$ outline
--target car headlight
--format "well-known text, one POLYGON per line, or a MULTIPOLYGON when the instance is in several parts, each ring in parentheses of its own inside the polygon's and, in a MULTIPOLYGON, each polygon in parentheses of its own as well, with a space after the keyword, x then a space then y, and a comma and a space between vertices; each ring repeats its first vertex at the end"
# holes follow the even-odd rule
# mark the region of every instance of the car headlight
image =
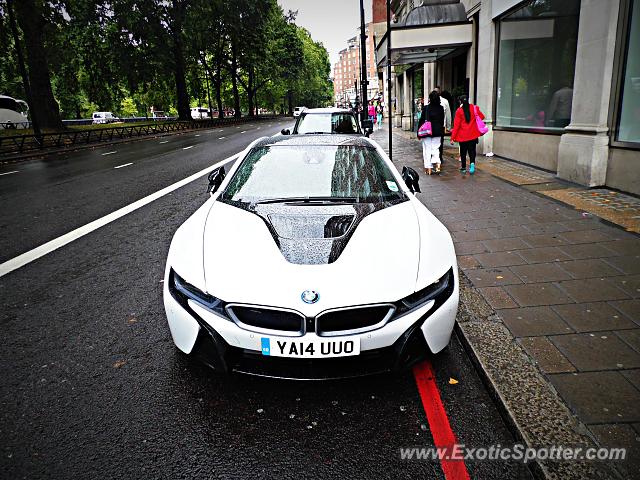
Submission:
POLYGON ((396 302, 396 316, 402 315, 419 307, 431 300, 436 300, 436 308, 446 301, 453 291, 454 281, 453 268, 435 282, 420 290, 396 302))
POLYGON ((172 269, 169 276, 169 287, 172 294, 176 300, 184 306, 187 306, 187 299, 191 299, 208 309, 222 316, 226 317, 225 310, 225 302, 218 298, 204 292, 187 282, 172 269))

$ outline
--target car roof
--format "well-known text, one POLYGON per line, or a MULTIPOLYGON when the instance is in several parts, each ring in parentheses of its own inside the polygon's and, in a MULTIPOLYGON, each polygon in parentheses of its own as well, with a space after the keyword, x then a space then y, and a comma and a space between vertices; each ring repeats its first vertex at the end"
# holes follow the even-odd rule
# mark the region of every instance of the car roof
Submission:
POLYGON ((367 138, 362 136, 339 134, 302 134, 300 135, 278 135, 271 137, 264 137, 260 139, 255 143, 254 147, 277 146, 352 146, 370 148, 376 148, 375 144, 367 138))
POLYGON ((352 113, 350 110, 342 108, 332 107, 326 107, 324 108, 319 108, 307 109, 305 110, 305 114, 312 114, 319 113, 317 114, 328 113, 352 113))

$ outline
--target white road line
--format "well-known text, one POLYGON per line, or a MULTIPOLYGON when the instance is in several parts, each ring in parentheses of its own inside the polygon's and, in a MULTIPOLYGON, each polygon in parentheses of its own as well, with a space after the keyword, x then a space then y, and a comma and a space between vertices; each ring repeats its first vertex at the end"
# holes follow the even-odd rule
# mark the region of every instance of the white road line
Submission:
POLYGON ((164 140, 164 141, 159 142, 159 144, 165 144, 169 142, 168 140, 164 140))
POLYGON ((18 171, 9 171, 11 172, 0 173, 0 176, 8 175, 20 172, 18 171))
POLYGON ((200 137, 200 134, 196 134, 195 137, 200 137))
POLYGON ((129 162, 131 163, 122 164, 124 165, 115 166, 114 169, 117 169, 129 166, 133 164, 133 162, 129 162))
POLYGON ((183 147, 183 150, 187 150, 193 148, 194 146, 195 145, 190 145, 192 146, 183 147))
POLYGON ((219 137, 220 140, 227 138, 224 136, 223 137, 219 137))
POLYGON ((259 127, 258 125, 257 129, 261 129, 260 125, 259 127))
POLYGON ((247 132, 246 129, 245 131, 242 131, 239 133, 243 134, 247 132))
POLYGON ((111 151, 109 152, 103 153, 102 156, 103 156, 114 154, 118 152, 116 151, 111 151))
POLYGON ((190 176, 141 199, 76 229, 9 260, 0 265, 0 277, 4 276, 13 271, 92 232, 176 190, 190 183, 207 174, 217 168, 236 159, 237 153, 190 176))

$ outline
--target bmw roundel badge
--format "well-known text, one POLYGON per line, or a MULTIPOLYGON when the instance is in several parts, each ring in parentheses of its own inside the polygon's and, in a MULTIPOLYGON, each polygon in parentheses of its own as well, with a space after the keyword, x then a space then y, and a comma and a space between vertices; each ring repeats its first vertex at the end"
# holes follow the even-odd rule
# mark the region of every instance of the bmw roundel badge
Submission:
POLYGON ((310 290, 306 290, 301 294, 301 298, 305 303, 309 304, 313 304, 317 302, 319 300, 320 296, 316 291, 310 290))

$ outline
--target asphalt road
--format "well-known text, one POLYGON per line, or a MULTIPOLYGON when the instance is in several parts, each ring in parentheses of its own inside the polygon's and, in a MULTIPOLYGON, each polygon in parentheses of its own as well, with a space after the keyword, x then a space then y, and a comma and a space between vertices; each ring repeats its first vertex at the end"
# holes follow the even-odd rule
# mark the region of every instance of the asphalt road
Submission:
MULTIPOLYGON (((444 478, 439 462, 400 459, 399 448, 433 446, 432 434, 411 372, 345 381, 301 383, 238 376, 222 377, 205 367, 186 360, 173 346, 162 306, 162 276, 169 243, 176 228, 205 201, 206 177, 199 179, 31 263, 0 278, 0 318, 3 334, 0 362, 3 372, 0 399, 0 478, 389 478, 444 478)), ((263 123, 147 140, 4 167, 0 174, 0 263, 182 179, 243 149, 254 138, 279 131, 285 123, 263 123)), ((446 411, 457 439, 468 446, 511 445, 514 441, 458 340, 454 338, 449 348, 431 360, 446 411)), ((487 461, 466 463, 471 478, 528 478, 529 470, 521 465, 487 461)))

